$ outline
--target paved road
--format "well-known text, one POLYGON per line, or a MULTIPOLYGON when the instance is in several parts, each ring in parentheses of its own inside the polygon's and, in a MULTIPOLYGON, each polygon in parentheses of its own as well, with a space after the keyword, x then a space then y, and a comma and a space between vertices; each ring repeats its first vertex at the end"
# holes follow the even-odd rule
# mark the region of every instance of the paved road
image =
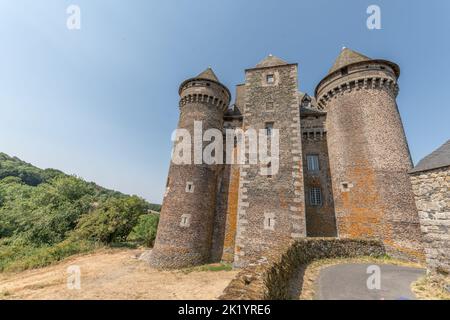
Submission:
MULTIPOLYGON (((425 270, 421 269, 380 264, 380 283, 380 289, 368 289, 367 281, 370 276, 373 281, 376 272, 372 271, 368 273, 368 268, 372 264, 342 264, 325 268, 321 270, 317 284, 316 299, 327 300, 402 300, 416 299, 409 286, 420 277, 425 274, 425 270)), ((376 281, 369 284, 373 287, 377 285, 376 281)))

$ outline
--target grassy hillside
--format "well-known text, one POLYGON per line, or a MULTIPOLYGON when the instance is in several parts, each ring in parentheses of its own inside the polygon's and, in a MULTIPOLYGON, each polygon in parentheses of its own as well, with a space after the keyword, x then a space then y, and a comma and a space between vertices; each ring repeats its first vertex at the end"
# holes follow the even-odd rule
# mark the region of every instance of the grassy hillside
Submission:
POLYGON ((159 217, 149 211, 160 211, 160 205, 151 204, 136 196, 130 196, 98 186, 94 183, 85 181, 77 177, 67 175, 60 171, 52 169, 42 170, 15 157, 0 153, 0 271, 15 271, 44 266, 73 254, 89 251, 97 247, 127 243, 140 243, 152 246, 159 217))

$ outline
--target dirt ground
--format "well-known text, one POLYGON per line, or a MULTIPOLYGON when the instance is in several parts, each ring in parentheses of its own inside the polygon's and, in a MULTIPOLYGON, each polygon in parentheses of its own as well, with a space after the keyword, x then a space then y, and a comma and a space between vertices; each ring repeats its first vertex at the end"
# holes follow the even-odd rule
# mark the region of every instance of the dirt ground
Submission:
POLYGON ((10 274, 0 274, 0 299, 44 299, 48 300, 71 299, 207 299, 216 299, 238 271, 160 271, 150 268, 147 263, 138 259, 143 250, 117 249, 100 251, 87 255, 75 256, 55 265, 39 269, 10 274), (71 266, 80 266, 80 289, 68 289, 67 280, 70 275, 67 270, 71 266))

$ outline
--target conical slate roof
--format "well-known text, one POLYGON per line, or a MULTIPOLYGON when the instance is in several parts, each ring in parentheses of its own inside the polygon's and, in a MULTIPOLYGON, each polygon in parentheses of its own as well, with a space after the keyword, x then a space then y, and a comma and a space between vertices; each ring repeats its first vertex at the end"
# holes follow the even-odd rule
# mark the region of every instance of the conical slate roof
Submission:
POLYGON ((371 59, 370 58, 350 49, 346 48, 343 48, 341 52, 337 58, 334 64, 330 70, 329 69, 329 74, 330 74, 346 66, 350 65, 354 63, 365 61, 370 61, 371 59))
POLYGON ((186 83, 200 79, 208 80, 216 82, 224 88, 228 94, 229 97, 231 97, 231 94, 228 88, 220 82, 218 78, 215 74, 211 67, 208 67, 208 68, 196 76, 192 78, 190 78, 182 82, 178 90, 181 95, 182 90, 186 83))
POLYGON ((289 64, 285 61, 277 57, 270 54, 270 55, 265 58, 256 65, 256 68, 267 67, 272 67, 281 65, 285 65, 289 64))
POLYGON ((411 170, 410 173, 420 172, 439 168, 443 167, 450 166, 450 140, 449 140, 439 148, 421 160, 414 169, 411 170))
POLYGON ((211 68, 212 67, 208 67, 208 68, 199 74, 196 78, 199 78, 211 80, 218 82, 219 82, 218 78, 217 77, 211 68))

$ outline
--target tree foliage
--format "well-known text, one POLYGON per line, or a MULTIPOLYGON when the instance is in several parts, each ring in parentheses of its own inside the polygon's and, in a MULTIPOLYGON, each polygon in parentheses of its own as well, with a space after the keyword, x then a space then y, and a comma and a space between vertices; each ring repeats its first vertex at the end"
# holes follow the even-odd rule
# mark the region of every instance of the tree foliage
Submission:
POLYGON ((148 214, 149 210, 159 209, 160 205, 150 204, 136 196, 130 196, 103 188, 93 183, 85 181, 75 176, 69 176, 57 170, 51 169, 41 170, 19 159, 0 153, 0 261, 0 270, 7 269, 12 266, 23 268, 44 265, 48 262, 60 259, 64 256, 86 250, 91 247, 95 247, 95 243, 109 244, 113 242, 125 241, 134 227, 138 224, 140 216, 148 214))
POLYGON ((137 224, 133 229, 129 235, 128 240, 142 243, 148 247, 152 247, 156 238, 157 228, 159 221, 159 214, 149 214, 147 215, 141 215, 137 224))

